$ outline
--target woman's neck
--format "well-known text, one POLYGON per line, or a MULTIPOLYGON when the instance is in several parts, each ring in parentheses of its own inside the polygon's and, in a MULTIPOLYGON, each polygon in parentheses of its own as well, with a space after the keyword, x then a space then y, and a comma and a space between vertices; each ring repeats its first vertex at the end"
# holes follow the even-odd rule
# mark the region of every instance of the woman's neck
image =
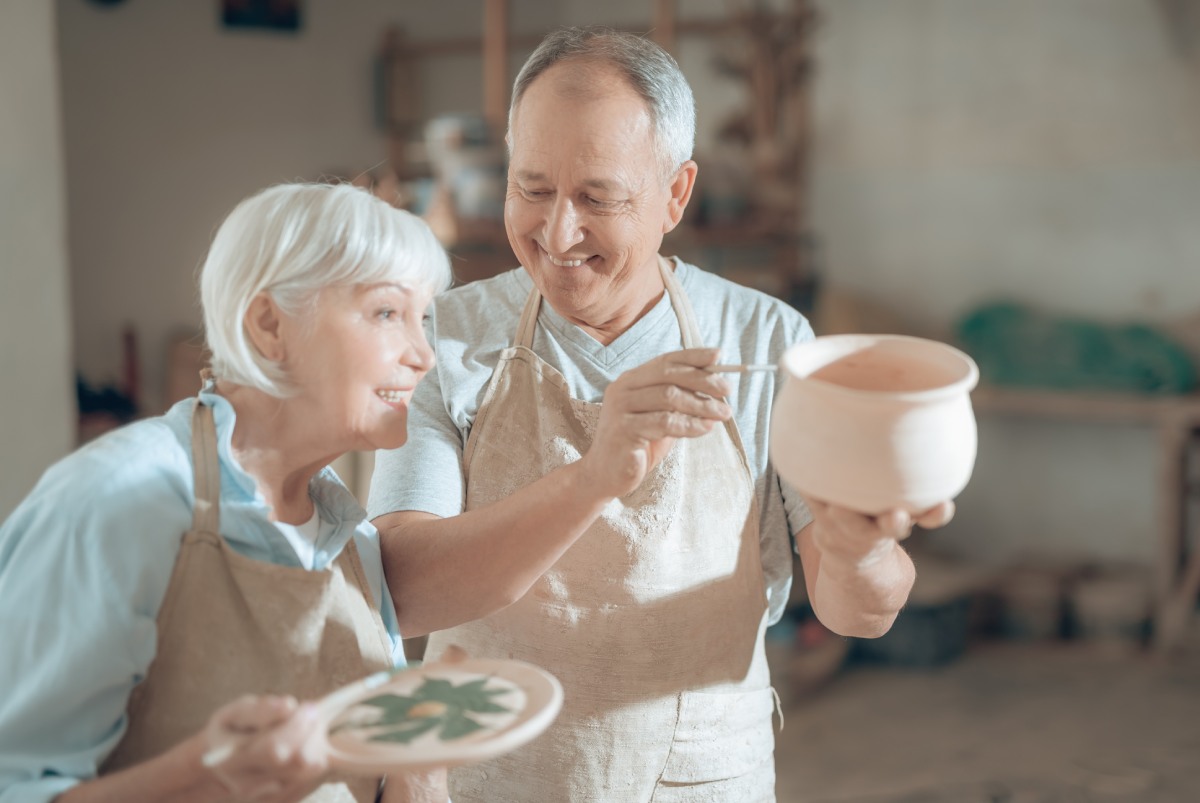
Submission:
POLYGON ((315 512, 308 490, 311 479, 339 455, 313 440, 312 432, 319 431, 303 413, 301 406, 276 398, 250 387, 223 382, 218 384, 216 392, 228 400, 235 410, 236 421, 231 443, 233 454, 239 464, 256 482, 258 489, 271 509, 273 520, 291 524, 300 524, 308 521, 315 512))

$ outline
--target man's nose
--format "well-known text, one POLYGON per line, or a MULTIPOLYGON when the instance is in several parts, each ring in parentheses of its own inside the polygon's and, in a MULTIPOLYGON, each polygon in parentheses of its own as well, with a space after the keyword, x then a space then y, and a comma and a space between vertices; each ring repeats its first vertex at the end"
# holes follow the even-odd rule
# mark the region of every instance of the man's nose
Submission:
POLYGON ((575 245, 584 240, 584 234, 577 210, 574 204, 570 199, 560 198, 555 201, 552 207, 546 224, 547 228, 545 239, 547 249, 554 255, 560 257, 565 254, 575 245))

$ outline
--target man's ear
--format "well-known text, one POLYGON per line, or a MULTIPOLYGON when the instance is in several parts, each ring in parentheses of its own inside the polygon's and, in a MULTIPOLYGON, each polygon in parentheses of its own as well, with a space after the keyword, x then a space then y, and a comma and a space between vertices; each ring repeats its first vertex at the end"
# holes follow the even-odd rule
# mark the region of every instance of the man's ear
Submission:
POLYGON ((244 317, 243 325, 247 336, 251 343, 264 358, 276 363, 282 363, 286 357, 286 347, 283 332, 283 317, 276 303, 270 295, 264 292, 253 297, 244 317))
POLYGON ((678 169, 671 181, 670 188, 670 198, 668 202, 667 213, 663 228, 664 234, 673 230, 680 222, 693 191, 698 169, 698 165, 692 160, 687 160, 678 169))

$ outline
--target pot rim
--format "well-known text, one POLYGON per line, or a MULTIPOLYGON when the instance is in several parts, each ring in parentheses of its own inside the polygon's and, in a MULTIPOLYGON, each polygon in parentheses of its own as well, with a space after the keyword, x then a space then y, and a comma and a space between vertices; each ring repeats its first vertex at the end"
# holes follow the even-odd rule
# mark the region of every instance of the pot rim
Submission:
POLYGON ((886 334, 838 334, 821 336, 788 347, 779 362, 780 370, 789 380, 802 381, 815 387, 850 398, 926 402, 970 392, 978 385, 979 369, 974 360, 962 350, 941 341, 908 335, 886 334), (900 343, 916 346, 923 351, 944 360, 948 358, 958 362, 963 375, 949 383, 928 389, 909 391, 886 391, 855 389, 812 377, 812 373, 828 365, 829 360, 803 368, 796 367, 804 355, 815 347, 825 347, 833 350, 839 358, 882 343, 900 343))

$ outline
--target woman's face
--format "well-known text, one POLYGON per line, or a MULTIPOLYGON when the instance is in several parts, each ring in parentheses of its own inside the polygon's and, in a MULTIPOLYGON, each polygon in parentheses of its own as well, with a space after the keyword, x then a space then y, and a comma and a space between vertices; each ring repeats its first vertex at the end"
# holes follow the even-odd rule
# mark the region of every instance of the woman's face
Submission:
POLYGON ((284 321, 287 352, 284 365, 298 395, 288 401, 303 404, 315 430, 332 435, 342 451, 398 448, 406 442, 408 408, 414 388, 434 364, 434 356, 424 333, 422 320, 432 294, 420 285, 385 283, 327 288, 320 293, 313 313, 284 321))

